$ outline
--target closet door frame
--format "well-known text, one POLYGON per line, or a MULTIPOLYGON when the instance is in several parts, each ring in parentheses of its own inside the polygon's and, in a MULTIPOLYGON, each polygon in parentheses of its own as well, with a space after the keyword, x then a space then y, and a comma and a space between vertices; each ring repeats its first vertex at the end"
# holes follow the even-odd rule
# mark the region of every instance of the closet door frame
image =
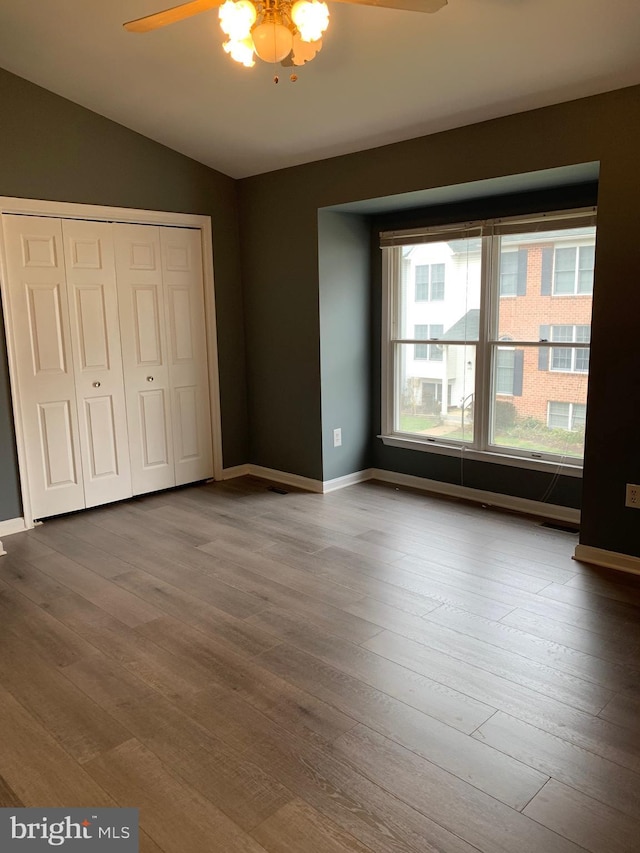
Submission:
MULTIPOLYGON (((214 480, 222 480, 223 473, 220 394, 213 261, 211 218, 207 216, 166 212, 5 197, 0 197, 0 214, 44 216, 64 219, 91 220, 132 224, 183 227, 198 229, 201 235, 204 299, 212 440, 214 480)), ((18 379, 16 346, 11 320, 11 307, 8 283, 3 229, 0 227, 0 290, 3 306, 14 422, 23 513, 24 529, 34 528, 26 460, 24 427, 21 416, 21 397, 18 379)))

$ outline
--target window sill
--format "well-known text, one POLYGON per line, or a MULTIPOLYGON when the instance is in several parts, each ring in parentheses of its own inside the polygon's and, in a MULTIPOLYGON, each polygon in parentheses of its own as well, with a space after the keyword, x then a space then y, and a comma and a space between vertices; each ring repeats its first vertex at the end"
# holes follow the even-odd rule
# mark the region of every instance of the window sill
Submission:
POLYGON ((527 469, 536 470, 578 478, 582 478, 582 464, 573 464, 552 459, 539 459, 526 456, 512 455, 495 451, 479 450, 461 445, 453 445, 394 435, 382 435, 378 436, 386 446, 396 447, 422 452, 427 452, 456 457, 527 469))

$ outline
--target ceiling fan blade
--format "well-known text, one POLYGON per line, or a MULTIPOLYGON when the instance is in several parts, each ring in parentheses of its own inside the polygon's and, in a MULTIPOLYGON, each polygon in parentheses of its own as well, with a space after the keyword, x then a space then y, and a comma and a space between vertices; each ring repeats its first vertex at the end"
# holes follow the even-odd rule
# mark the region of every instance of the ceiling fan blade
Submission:
POLYGON ((191 2, 184 3, 157 13, 128 22, 123 25, 127 31, 141 33, 163 27, 220 6, 225 0, 191 0, 191 2))
POLYGON ((448 4, 448 0, 332 0, 333 2, 352 3, 359 5, 365 5, 417 12, 435 13, 448 4))

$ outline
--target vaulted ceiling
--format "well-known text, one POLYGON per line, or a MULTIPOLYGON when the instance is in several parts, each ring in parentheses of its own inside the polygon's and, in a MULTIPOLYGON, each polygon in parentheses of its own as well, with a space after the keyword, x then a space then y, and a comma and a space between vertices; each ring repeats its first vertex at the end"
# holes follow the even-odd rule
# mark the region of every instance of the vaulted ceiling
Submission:
POLYGON ((236 178, 372 147, 499 116, 640 83, 640 2, 633 0, 453 0, 436 15, 330 3, 331 21, 322 52, 308 65, 297 70, 298 80, 292 84, 289 70, 259 62, 252 70, 237 65, 224 53, 216 10, 141 36, 123 31, 122 22, 161 10, 179 0, 3 0, 0 6, 0 66, 236 178))

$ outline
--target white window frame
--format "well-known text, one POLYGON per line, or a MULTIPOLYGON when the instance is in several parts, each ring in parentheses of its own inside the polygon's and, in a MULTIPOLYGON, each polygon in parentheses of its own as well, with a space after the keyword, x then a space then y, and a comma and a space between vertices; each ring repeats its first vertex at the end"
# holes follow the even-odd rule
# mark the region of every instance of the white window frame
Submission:
MULTIPOLYGON (((577 228, 596 225, 596 207, 523 217, 513 217, 443 226, 384 232, 380 235, 382 248, 397 248, 383 253, 382 340, 382 413, 380 438, 385 445, 447 455, 497 462, 501 464, 538 470, 552 469, 568 476, 581 477, 583 461, 545 452, 526 451, 492 444, 490 433, 492 421, 491 410, 495 403, 493 361, 493 352, 506 344, 497 338, 500 277, 493 272, 499 270, 501 241, 492 237, 502 234, 521 233, 525 225, 531 232, 577 228), (474 438, 472 442, 450 441, 443 438, 421 437, 395 430, 397 401, 395 391, 398 363, 395 355, 399 346, 425 342, 398 337, 399 326, 397 288, 401 282, 402 246, 478 236, 482 237, 480 328, 478 341, 446 340, 447 345, 476 346, 476 379, 474 393, 474 438)), ((513 341, 508 344, 515 349, 534 347, 576 348, 575 342, 527 341, 513 341)), ((581 344, 581 348, 590 349, 590 343, 581 344)), ((582 375, 589 372, 575 371, 582 375)))

